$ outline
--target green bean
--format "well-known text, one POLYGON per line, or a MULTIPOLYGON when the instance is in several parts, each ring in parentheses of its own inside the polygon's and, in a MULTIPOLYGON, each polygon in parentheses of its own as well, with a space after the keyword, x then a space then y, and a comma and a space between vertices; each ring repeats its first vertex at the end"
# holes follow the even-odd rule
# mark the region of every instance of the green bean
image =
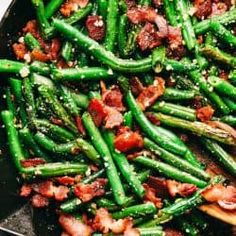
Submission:
POLYGON ((0 72, 3 73, 15 73, 19 74, 25 67, 26 71, 28 68, 25 64, 17 61, 10 60, 4 59, 0 59, 0 72))
POLYGON ((26 104, 26 111, 28 115, 29 118, 31 119, 36 116, 36 108, 34 95, 32 86, 31 82, 29 78, 25 78, 23 81, 23 94, 26 104))
POLYGON ((147 6, 146 7, 151 5, 152 1, 150 0, 139 0, 139 5, 143 6, 147 6))
POLYGON ((77 163, 62 162, 64 163, 57 162, 59 163, 50 163, 42 165, 37 165, 39 166, 33 167, 25 168, 23 173, 23 177, 29 179, 37 177, 52 177, 69 175, 73 175, 82 174, 86 172, 88 168, 88 166, 83 164, 77 163))
POLYGON ((196 119, 196 117, 195 110, 190 108, 189 108, 174 104, 169 103, 162 101, 161 102, 157 102, 153 105, 151 109, 154 111, 160 112, 165 114, 174 116, 188 120, 193 121, 197 120, 196 119))
POLYGON ((236 85, 236 70, 232 70, 229 75, 229 79, 232 84, 236 85))
POLYGON ((152 169, 165 176, 179 181, 193 184, 199 187, 203 187, 206 186, 206 182, 199 179, 187 173, 172 166, 165 163, 142 156, 138 156, 140 157, 137 157, 133 160, 134 162, 144 166, 152 169))
POLYGON ((146 203, 144 204, 136 205, 125 208, 120 211, 112 213, 112 218, 115 219, 121 219, 127 217, 131 217, 136 218, 145 216, 151 214, 155 214, 157 210, 154 204, 152 203, 146 203))
POLYGON ((19 131, 19 134, 25 144, 28 148, 32 149, 33 152, 36 157, 41 157, 46 160, 49 161, 50 161, 50 159, 47 153, 44 152, 38 145, 35 141, 33 136, 28 128, 25 127, 19 131))
POLYGON ((45 12, 44 2, 41 0, 31 0, 32 3, 36 11, 36 14, 39 25, 44 38, 46 38, 50 37, 50 33, 51 27, 46 17, 45 12))
POLYGON ((194 30, 197 35, 202 34, 203 34, 209 30, 210 24, 212 20, 216 21, 223 25, 227 25, 235 22, 236 20, 236 9, 234 8, 228 11, 227 11, 223 14, 215 16, 210 19, 208 19, 201 21, 194 26, 194 30))
POLYGON ((19 108, 19 113, 21 121, 23 125, 26 125, 28 121, 27 114, 25 108, 24 100, 22 92, 22 81, 17 79, 11 78, 10 77, 9 81, 11 89, 14 95, 14 98, 16 103, 19 108))
POLYGON ((82 204, 82 202, 79 198, 75 197, 77 198, 73 198, 69 200, 68 200, 60 205, 60 210, 61 210, 66 213, 70 213, 74 211, 79 208, 82 204))
POLYGON ((218 48, 210 45, 205 45, 204 47, 200 49, 201 53, 221 63, 228 65, 233 68, 236 68, 236 58, 233 56, 225 52, 224 52, 218 48))
POLYGON ((195 91, 189 90, 180 90, 173 88, 166 88, 164 93, 162 97, 163 100, 172 101, 176 101, 189 100, 194 99, 196 94, 195 91))
POLYGON ((120 207, 114 203, 115 202, 111 200, 106 198, 101 198, 97 200, 96 203, 97 204, 99 208, 105 208, 109 210, 109 211, 113 211, 120 210, 120 207))
POLYGON ((119 205, 124 205, 126 201, 126 199, 122 184, 115 165, 112 158, 111 154, 98 129, 95 125, 91 117, 88 113, 85 112, 82 117, 82 120, 85 127, 91 139, 91 141, 99 153, 102 158, 104 162, 104 165, 106 169, 106 173, 110 184, 112 189, 113 194, 116 202, 119 205))
MULTIPOLYGON (((144 114, 141 109, 136 102, 130 90, 129 89, 126 93, 126 101, 129 109, 132 113, 133 116, 145 134, 153 140, 162 147, 171 152, 173 152, 182 156, 184 156, 187 151, 187 149, 174 143, 170 142, 163 137, 161 137, 159 133, 154 127, 144 114)), ((126 81, 126 78, 120 76, 119 80, 121 83, 121 79, 122 80, 126 81)))
POLYGON ((27 46, 28 46, 30 50, 39 49, 41 49, 40 43, 38 41, 31 33, 27 33, 24 37, 24 41, 27 46))
POLYGON ((127 126, 132 129, 133 123, 133 118, 132 113, 133 112, 129 111, 125 113, 123 117, 124 117, 124 125, 127 126))
POLYGON ((10 153, 15 166, 19 172, 22 172, 23 168, 21 165, 21 161, 25 160, 25 159, 21 145, 18 134, 17 130, 15 127, 14 121, 14 117, 12 111, 11 111, 6 110, 1 112, 2 119, 4 126, 6 130, 7 137, 9 148, 10 153))
POLYGON ((152 64, 151 66, 151 61, 152 61, 151 57, 148 57, 144 59, 136 61, 134 60, 125 60, 118 58, 113 54, 110 52, 106 50, 95 41, 84 35, 75 28, 67 24, 62 21, 55 19, 53 20, 55 28, 59 31, 59 32, 63 34, 69 39, 75 42, 75 44, 79 45, 87 52, 104 64, 108 65, 110 67, 115 70, 128 73, 139 72, 143 72, 151 70, 152 64))
POLYGON ((166 162, 171 165, 186 172, 203 180, 209 180, 210 177, 205 171, 194 166, 190 163, 167 151, 161 148, 157 145, 151 141, 146 138, 144 138, 144 144, 145 148, 153 152, 166 162))
POLYGON ((101 17, 102 15, 102 17, 104 21, 107 17, 108 1, 106 0, 99 0, 97 1, 98 7, 98 13, 101 17))
POLYGON ((17 115, 15 103, 14 105, 14 99, 11 93, 11 89, 8 87, 6 90, 6 101, 7 109, 11 111, 12 112, 14 117, 17 115))
POLYGON ((175 202, 175 203, 171 205, 160 210, 156 216, 153 220, 148 221, 138 227, 144 228, 153 227, 160 224, 165 223, 169 221, 174 217, 177 217, 183 214, 189 210, 205 202, 201 194, 204 190, 208 189, 211 186, 218 183, 222 182, 223 180, 221 176, 215 176, 209 185, 202 189, 200 189, 192 196, 188 198, 184 198, 175 202))
POLYGON ((224 116, 220 118, 221 121, 228 124, 232 126, 236 126, 236 117, 234 116, 228 115, 230 116, 224 116))
POLYGON ((209 139, 203 138, 202 141, 203 144, 212 155, 212 156, 216 158, 223 167, 230 173, 234 176, 236 176, 236 163, 233 157, 224 150, 220 145, 213 141, 209 139))
POLYGON ((64 1, 62 0, 50 0, 46 6, 45 7, 45 16, 47 19, 52 17, 54 14, 60 7, 64 1))
POLYGON ((59 101, 55 96, 55 95, 51 89, 46 86, 42 85, 37 89, 42 97, 46 100, 49 105, 57 115, 58 117, 64 121, 65 126, 69 128, 73 133, 77 133, 78 132, 76 127, 74 123, 71 120, 71 118, 66 111, 59 101))
POLYGON ((165 236, 165 232, 161 229, 163 228, 157 227, 154 227, 150 228, 138 228, 139 233, 140 231, 140 236, 165 236))
POLYGON ((79 107, 84 108, 82 109, 86 109, 87 108, 89 104, 89 100, 87 96, 85 94, 81 93, 72 93, 72 97, 78 106, 79 107))
POLYGON ((125 155, 116 151, 114 145, 114 134, 110 131, 104 131, 103 129, 103 135, 106 142, 113 158, 116 164, 124 178, 130 186, 134 193, 141 198, 144 196, 145 192, 144 188, 141 183, 138 179, 136 174, 132 169, 125 155))
POLYGON ((214 128, 204 123, 196 121, 192 122, 177 118, 169 116, 159 113, 155 113, 155 117, 163 124, 167 126, 174 127, 190 131, 199 136, 203 136, 225 144, 236 146, 236 142, 231 133, 224 130, 218 128, 214 128))
POLYGON ((82 180, 83 185, 84 184, 88 184, 94 181, 98 178, 104 175, 105 174, 105 170, 104 168, 100 170, 87 177, 82 180))
POLYGON ((227 97, 223 97, 223 100, 225 103, 233 113, 234 112, 236 111, 236 102, 232 100, 232 99, 227 97))
POLYGON ((217 41, 216 40, 214 36, 211 31, 209 32, 208 32, 206 36, 205 43, 206 44, 210 45, 215 46, 217 41))
POLYGON ((98 91, 89 91, 89 92, 88 96, 90 100, 94 98, 98 99, 102 99, 101 96, 100 92, 98 91))
POLYGON ((58 144, 53 141, 43 134, 39 132, 37 132, 34 137, 37 143, 39 144, 47 150, 52 152, 54 153, 65 154, 67 153, 72 154, 76 154, 78 150, 85 154, 89 159, 96 163, 100 163, 100 159, 99 155, 92 145, 86 141, 80 138, 77 138, 76 140, 63 144, 58 144))
POLYGON ((50 75, 50 68, 48 64, 38 61, 35 61, 31 63, 30 66, 30 70, 31 72, 35 72, 41 75, 47 76, 50 75))
POLYGON ((113 52, 114 50, 115 45, 116 41, 117 31, 118 15, 119 11, 118 2, 117 0, 108 0, 106 23, 106 35, 104 41, 104 45, 107 50, 113 52))
POLYGON ((40 119, 33 119, 32 121, 33 125, 35 125, 37 130, 50 136, 62 142, 67 142, 75 139, 74 135, 72 133, 65 129, 59 126, 53 124, 46 120, 40 119))
POLYGON ((58 82, 68 82, 85 81, 94 80, 96 81, 101 79, 101 78, 105 79, 109 79, 113 77, 114 75, 113 71, 112 70, 99 67, 91 67, 87 68, 83 67, 85 68, 78 68, 58 69, 52 69, 52 79, 58 82))
POLYGON ((61 56, 65 59, 66 62, 69 62, 71 60, 72 54, 72 50, 73 46, 71 42, 67 41, 66 40, 62 46, 61 56))
POLYGON ((229 97, 230 97, 235 100, 236 98, 236 87, 235 87, 228 82, 218 77, 214 76, 209 76, 211 77, 208 77, 209 84, 215 88, 218 92, 223 94, 229 97))
POLYGON ((201 92, 203 92, 211 101, 220 111, 222 113, 225 115, 229 114, 230 112, 230 110, 219 95, 212 91, 212 89, 209 85, 206 80, 201 74, 199 71, 196 70, 189 73, 190 78, 195 84, 199 85, 201 92))
POLYGON ((215 36, 220 38, 221 40, 227 44, 232 47, 236 47, 236 37, 228 30, 221 24, 217 21, 213 21, 213 19, 210 24, 210 27, 212 31, 215 35, 215 36))
POLYGON ((191 50, 196 46, 196 42, 195 33, 192 25, 191 20, 189 16, 189 10, 187 2, 184 0, 174 0, 175 5, 175 9, 176 9, 180 18, 182 31, 185 42, 186 45, 189 50, 191 50))
POLYGON ((166 17, 170 24, 170 25, 175 26, 177 26, 178 23, 176 17, 176 13, 174 3, 173 1, 165 0, 163 0, 163 3, 166 17))
POLYGON ((124 14, 120 17, 119 21, 119 25, 118 29, 119 27, 118 34, 118 41, 119 53, 121 57, 125 57, 126 55, 125 48, 126 50, 127 36, 127 30, 128 18, 126 14, 124 14))

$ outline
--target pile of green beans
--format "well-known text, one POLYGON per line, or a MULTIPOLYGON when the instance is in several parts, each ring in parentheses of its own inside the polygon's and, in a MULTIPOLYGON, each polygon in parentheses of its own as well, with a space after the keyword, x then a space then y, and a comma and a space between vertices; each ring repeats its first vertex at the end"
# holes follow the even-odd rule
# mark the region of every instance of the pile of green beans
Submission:
MULTIPOLYGON (((199 148, 207 152, 211 161, 216 162, 232 176, 236 178, 236 165, 234 154, 230 151, 236 147, 236 59, 235 55, 236 37, 234 33, 236 18, 236 9, 232 7, 223 14, 200 20, 190 14, 194 3, 189 0, 163 0, 157 11, 166 21, 167 35, 162 37, 162 30, 158 22, 159 18, 153 18, 149 13, 158 6, 151 0, 128 1, 108 0, 89 1, 84 7, 75 1, 72 9, 63 4, 73 4, 69 1, 57 0, 31 0, 35 13, 38 31, 23 32, 17 43, 28 52, 22 56, 13 48, 19 60, 0 58, 0 72, 7 85, 3 90, 5 101, 4 108, 1 112, 1 118, 11 159, 21 178, 29 183, 50 180, 59 185, 58 177, 69 177, 75 182, 68 186, 68 197, 55 205, 59 214, 70 215, 85 224, 83 215, 85 212, 91 222, 95 219, 98 208, 106 208, 115 223, 122 219, 130 218, 139 235, 165 236, 166 225, 168 221, 187 235, 208 235, 208 220, 201 215, 196 208, 205 202, 202 192, 216 184, 223 184, 225 180, 222 176, 212 176, 204 162, 198 158, 191 146, 192 141, 197 142, 199 148), (174 181, 196 187, 196 192, 180 199, 180 195, 157 198, 158 188, 150 187, 151 177, 174 181), (175 56, 171 45, 172 35, 179 30, 181 32, 184 56, 175 56), (76 191, 79 185, 89 193, 94 191, 94 196, 86 202, 76 191), (148 50, 143 51, 140 46, 141 34, 145 34, 145 43, 153 43, 148 50), (96 27, 103 29, 105 34, 97 41, 93 39, 93 33, 98 33, 96 27), (127 147, 127 151, 118 150, 117 141, 124 136, 122 146, 127 147), (155 32, 142 32, 149 23, 155 25, 155 32), (47 59, 40 61, 35 59, 35 52, 47 55, 47 59), (107 123, 112 118, 116 123, 121 118, 121 123, 109 129, 107 123), (212 107, 213 114, 204 113, 203 107, 212 107), (104 186, 96 186, 100 179, 106 179, 104 186), (135 13, 137 23, 133 24, 130 18, 135 13), (147 19, 138 19, 140 13, 143 17, 148 10, 147 19), (69 11, 68 16, 64 16, 62 7, 69 11), (36 157, 42 164, 33 164, 36 157), (92 18, 100 19, 89 25, 92 18), (159 40, 156 47, 152 40, 159 40), (163 89, 158 88, 163 80, 163 89), (190 137, 188 141, 184 140, 185 136, 190 137), (121 107, 115 104, 122 102, 121 107), (140 100, 145 99, 144 105, 140 100)), ((92 235, 104 235, 95 230, 92 235)))

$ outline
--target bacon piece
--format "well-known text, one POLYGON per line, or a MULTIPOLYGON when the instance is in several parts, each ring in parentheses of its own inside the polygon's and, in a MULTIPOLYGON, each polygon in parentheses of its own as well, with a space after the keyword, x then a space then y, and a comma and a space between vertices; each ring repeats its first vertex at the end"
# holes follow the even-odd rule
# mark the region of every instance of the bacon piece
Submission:
POLYGON ((49 50, 48 56, 49 56, 51 60, 55 60, 58 59, 59 54, 61 47, 61 43, 59 39, 57 38, 53 38, 55 39, 52 39, 50 47, 50 52, 49 50))
POLYGON ((45 197, 40 194, 35 194, 32 198, 31 200, 32 204, 33 207, 38 208, 43 208, 49 205, 49 200, 45 197))
POLYGON ((142 23, 147 21, 151 22, 155 22, 155 20, 157 16, 157 14, 154 8, 148 7, 135 7, 127 10, 127 15, 131 23, 136 24, 142 23))
POLYGON ((56 67, 60 69, 69 68, 70 67, 65 60, 61 58, 62 59, 59 59, 56 63, 56 67))
POLYGON ((165 236, 184 236, 184 234, 178 230, 171 228, 167 228, 163 231, 165 231, 165 236))
POLYGON ((166 179, 158 177, 150 176, 149 177, 147 184, 152 188, 157 189, 156 195, 159 197, 164 198, 168 197, 169 196, 169 192, 167 186, 166 179))
POLYGON ((124 232, 132 227, 132 221, 130 218, 126 218, 118 220, 117 221, 113 220, 111 214, 105 208, 101 208, 97 210, 96 215, 93 222, 93 226, 94 230, 99 231, 100 231, 105 234, 106 233, 107 233, 111 230, 112 232, 116 234, 120 234, 124 232))
POLYGON ((172 180, 167 180, 166 182, 168 190, 171 196, 174 197, 178 194, 179 195, 183 197, 191 196, 191 195, 197 191, 197 187, 195 185, 186 183, 180 183, 176 181, 172 180))
POLYGON ((86 21, 86 27, 88 31, 89 37, 97 41, 101 41, 104 37, 105 33, 105 25, 101 16, 95 15, 91 15, 90 17, 89 15, 86 21))
POLYGON ((53 124, 60 126, 63 126, 64 124, 62 120, 54 117, 51 117, 50 120, 53 124))
POLYGON ((131 131, 127 126, 127 130, 122 133, 118 134, 115 138, 114 143, 115 148, 121 152, 127 152, 135 149, 139 149, 143 148, 143 144, 144 145, 142 136, 137 132, 135 132, 131 131))
POLYGON ((68 176, 61 176, 63 177, 58 177, 54 179, 60 184, 65 185, 73 185, 75 182, 75 178, 68 176))
POLYGON ((79 183, 75 186, 74 191, 75 195, 79 198, 84 202, 88 202, 89 201, 95 197, 97 196, 101 196, 105 194, 105 186, 107 182, 107 180, 103 178, 98 178, 97 180, 90 184, 87 184, 79 183))
POLYGON ((90 0, 66 0, 66 2, 61 6, 60 11, 63 16, 67 17, 71 16, 71 14, 77 10, 79 6, 81 8, 82 8, 86 7, 89 1, 90 0))
POLYGON ((33 158, 31 159, 21 160, 21 164, 24 168, 35 167, 39 165, 45 164, 46 163, 45 159, 41 158, 33 158))
POLYGON ((108 129, 112 129, 112 128, 120 126, 123 122, 123 117, 121 113, 116 109, 112 107, 106 106, 105 105, 105 110, 107 114, 107 116, 105 118, 105 128, 108 129))
POLYGON ((236 188, 232 186, 228 186, 226 187, 221 184, 217 184, 205 190, 202 194, 202 195, 205 199, 207 201, 212 203, 217 202, 219 206, 225 209, 230 210, 236 210, 236 188))
POLYGON ((46 54, 40 50, 38 49, 33 49, 32 53, 31 51, 31 56, 33 60, 41 61, 42 62, 46 62, 50 61, 51 58, 50 57, 48 54, 46 54))
POLYGON ((160 122, 152 112, 146 112, 145 114, 146 116, 154 125, 159 126, 160 124, 160 122))
POLYGON ((195 16, 201 20, 202 20, 209 16, 212 12, 212 1, 210 0, 195 0, 194 2, 194 6, 196 9, 195 16))
POLYGON ((136 39, 139 46, 142 51, 144 51, 148 49, 152 49, 156 47, 161 45, 162 43, 162 39, 155 29, 154 25, 148 22, 147 22, 143 28, 141 30, 136 39))
POLYGON ((67 199, 69 191, 69 188, 65 186, 57 186, 59 187, 54 187, 54 197, 56 201, 62 201, 66 199, 67 199))
POLYGON ((203 122, 206 122, 211 120, 214 113, 214 109, 209 105, 202 107, 196 110, 196 115, 199 120, 203 122))
POLYGON ((126 4, 128 8, 129 9, 130 9, 136 6, 136 4, 135 0, 125 0, 126 4))
POLYGON ((158 34, 160 35, 158 36, 163 38, 167 37, 168 33, 168 25, 166 20, 162 15, 158 15, 158 13, 155 18, 155 23, 157 26, 159 30, 158 34))
POLYGON ((86 132, 84 126, 82 122, 82 120, 80 116, 76 116, 75 119, 76 126, 79 132, 84 136, 86 135, 86 132))
POLYGON ((12 45, 13 51, 15 55, 18 60, 22 60, 26 57, 25 56, 28 52, 28 50, 25 44, 23 43, 15 43, 12 45))
POLYGON ((20 196, 23 197, 27 197, 32 193, 32 189, 33 190, 31 185, 29 184, 25 184, 21 187, 20 192, 20 196))
POLYGON ((72 216, 71 215, 61 214, 59 218, 59 222, 64 231, 71 236, 91 236, 92 234, 92 230, 90 226, 86 225, 79 220, 72 216))
POLYGON ((221 15, 227 11, 228 9, 228 7, 225 3, 221 2, 216 2, 218 3, 213 3, 212 6, 212 12, 210 16, 211 17, 219 15, 221 15))
POLYGON ((163 95, 165 88, 165 82, 162 78, 158 77, 156 77, 156 78, 153 85, 151 85, 144 89, 142 93, 138 96, 137 101, 137 102, 140 106, 142 110, 144 110, 148 107, 152 105, 161 95, 163 95))
POLYGON ((95 125, 99 127, 100 126, 107 115, 107 111, 105 110, 105 106, 101 100, 95 98, 91 100, 89 104, 88 109, 89 112, 92 117, 95 124, 95 125))
POLYGON ((143 91, 145 87, 143 85, 139 78, 136 76, 135 76, 131 78, 130 84, 132 93, 137 96, 138 95, 143 91))
POLYGON ((144 199, 145 201, 149 201, 153 203, 154 203, 157 208, 162 208, 163 204, 162 203, 161 198, 156 197, 156 191, 157 193, 158 189, 151 188, 148 184, 143 184, 143 186, 145 189, 145 194, 144 199))
POLYGON ((118 111, 124 111, 124 109, 125 109, 122 101, 123 97, 123 96, 118 86, 112 86, 110 89, 105 91, 102 95, 102 100, 104 104, 110 107, 112 107, 116 109, 118 111))
POLYGON ((154 5, 156 8, 160 8, 161 7, 163 3, 162 4, 162 0, 154 0, 152 1, 154 5))
POLYGON ((32 186, 34 191, 41 194, 43 196, 47 198, 53 198, 54 194, 54 186, 52 181, 50 180, 46 180, 48 181, 44 181, 40 183, 34 184, 32 186))

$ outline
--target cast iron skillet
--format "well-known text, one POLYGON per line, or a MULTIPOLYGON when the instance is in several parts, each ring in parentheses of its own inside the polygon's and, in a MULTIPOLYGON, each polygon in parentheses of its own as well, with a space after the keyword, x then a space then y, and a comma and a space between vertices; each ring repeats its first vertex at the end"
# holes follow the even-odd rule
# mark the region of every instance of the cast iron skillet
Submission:
MULTIPOLYGON (((0 127, 0 236, 7 236, 15 234, 5 233, 1 230, 1 226, 2 226, 18 233, 28 236, 55 236, 60 235, 60 230, 57 223, 57 217, 55 213, 55 209, 51 208, 40 210, 31 209, 24 199, 20 198, 18 194, 20 185, 21 184, 14 167, 11 162, 6 146, 6 138, 3 130, 0 127)), ((0 18, 0 58, 14 59, 10 46, 12 42, 17 42, 18 34, 27 21, 34 18, 34 11, 32 8, 30 0, 13 0, 8 10, 1 21, 0 18)), ((207 234, 215 236, 231 235, 228 225, 210 218, 211 224, 211 232, 214 234, 207 234)), ((0 75, 0 110, 4 109, 4 104, 5 102, 3 96, 4 88, 7 84, 7 75, 0 75)), ((206 156, 201 153, 200 156, 206 156)))

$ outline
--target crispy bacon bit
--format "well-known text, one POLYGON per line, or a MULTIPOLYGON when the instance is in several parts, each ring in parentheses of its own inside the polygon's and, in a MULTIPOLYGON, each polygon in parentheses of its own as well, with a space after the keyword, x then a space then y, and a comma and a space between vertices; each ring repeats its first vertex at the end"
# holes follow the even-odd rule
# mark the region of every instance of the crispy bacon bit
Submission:
POLYGON ((78 9, 78 7, 82 8, 86 7, 89 1, 90 0, 66 0, 66 2, 61 6, 60 11, 63 16, 68 17, 74 12, 78 9))
POLYGON ((165 197, 169 196, 169 194, 167 186, 166 179, 158 177, 150 176, 147 183, 151 188, 157 189, 156 195, 159 197, 165 197))
POLYGON ((56 60, 58 58, 61 47, 61 43, 59 39, 58 38, 54 38, 51 43, 50 50, 48 54, 48 56, 49 56, 51 60, 56 60))
POLYGON ((213 3, 212 6, 212 14, 209 16, 211 17, 219 15, 221 15, 227 11, 228 9, 228 8, 227 4, 226 4, 222 2, 215 2, 217 3, 213 3))
POLYGON ((43 196, 48 198, 52 198, 54 195, 54 186, 52 181, 48 180, 40 183, 34 184, 32 186, 34 191, 41 194, 43 196))
POLYGON ((82 122, 82 120, 80 116, 76 116, 75 119, 76 126, 78 130, 80 133, 81 134, 84 136, 85 136, 86 132, 82 122))
POLYGON ((146 201, 150 201, 154 203, 157 208, 162 208, 163 204, 162 203, 161 198, 156 197, 156 192, 159 190, 157 189, 152 188, 147 184, 143 184, 143 186, 145 189, 145 193, 144 200, 146 201))
POLYGON ((71 236, 91 236, 92 234, 92 230, 90 226, 86 225, 79 220, 74 217, 70 215, 62 214, 59 218, 59 222, 64 231, 70 235, 71 236))
POLYGON ((46 162, 43 158, 31 158, 33 159, 21 160, 21 165, 25 168, 33 167, 43 164, 47 163, 46 162))
POLYGON ((137 96, 138 95, 143 91, 145 87, 143 85, 139 78, 137 76, 133 76, 135 77, 132 77, 130 82, 131 88, 132 93, 137 96))
POLYGON ((211 120, 214 113, 214 109, 209 105, 208 105, 204 107, 202 107, 196 110, 196 115, 199 120, 203 122, 206 122, 211 120))
POLYGON ((41 61, 42 62, 46 62, 50 61, 51 58, 50 57, 48 54, 46 54, 40 50, 39 49, 35 49, 31 52, 31 56, 33 60, 41 61))
POLYGON ((118 134, 115 139, 114 142, 114 144, 115 148, 121 152, 128 152, 135 149, 139 149, 143 148, 143 144, 144 145, 142 136, 137 132, 134 132, 129 129, 128 129, 122 133, 118 134))
POLYGON ((168 190, 171 196, 174 197, 178 194, 179 195, 183 197, 186 197, 191 195, 197 191, 197 187, 195 185, 186 183, 180 183, 176 181, 172 180, 167 180, 166 182, 168 190))
POLYGON ((112 232, 116 234, 120 234, 131 228, 132 228, 132 221, 130 218, 126 218, 118 220, 117 221, 113 220, 111 215, 105 208, 101 208, 97 210, 96 215, 93 222, 93 226, 94 230, 104 232, 102 233, 107 233, 111 230, 112 232))
POLYGON ((236 188, 232 186, 228 186, 226 187, 221 184, 217 184, 205 190, 202 194, 202 195, 205 199, 207 201, 212 203, 217 202, 219 206, 227 210, 236 210, 236 188))
POLYGON ((95 15, 91 15, 90 17, 89 15, 86 21, 86 27, 88 31, 89 37, 97 41, 101 41, 104 37, 105 31, 105 25, 101 16, 95 15))
POLYGON ((61 176, 63 177, 59 177, 55 178, 58 183, 64 185, 73 185, 75 183, 75 179, 73 177, 67 176, 61 176))
POLYGON ((155 10, 156 9, 154 9, 150 7, 135 7, 131 9, 130 8, 127 12, 127 15, 129 19, 133 24, 137 24, 142 23, 147 21, 152 22, 154 22, 156 18, 157 14, 155 10))
POLYGON ((158 15, 158 13, 155 18, 155 23, 157 26, 159 30, 159 33, 158 31, 159 36, 163 38, 167 37, 169 29, 167 28, 169 28, 166 20, 162 15, 158 15))
POLYGON ((32 198, 31 200, 32 204, 33 207, 38 208, 43 208, 49 205, 49 200, 45 197, 40 194, 35 194, 32 198))
POLYGON ((69 188, 65 186, 57 186, 59 187, 54 187, 54 197, 56 201, 62 201, 66 199, 67 199, 69 191, 69 188))
POLYGON ((63 126, 64 124, 62 120, 54 117, 51 117, 50 120, 53 124, 60 126, 63 126))
POLYGON ((97 180, 90 184, 88 184, 78 183, 75 187, 74 191, 75 195, 83 201, 83 202, 87 202, 91 200, 92 199, 97 196, 101 196, 105 194, 105 189, 104 189, 107 182, 107 180, 102 178, 98 178, 97 180))
POLYGON ((145 114, 146 116, 154 125, 159 126, 161 122, 160 123, 160 119, 159 121, 156 116, 151 112, 146 112, 145 114))
POLYGON ((220 70, 219 75, 220 78, 227 81, 229 76, 229 73, 224 70, 220 70))
POLYGON ((185 235, 181 232, 175 229, 171 228, 167 228, 163 231, 165 231, 165 236, 183 236, 185 235))
POLYGON ((148 49, 152 49, 162 44, 162 38, 155 29, 154 25, 148 22, 147 22, 143 28, 141 30, 136 39, 139 46, 142 51, 144 51, 148 49))
POLYGON ((194 3, 194 7, 196 8, 196 12, 195 13, 196 17, 200 19, 201 20, 202 20, 209 16, 212 12, 212 1, 210 0, 195 0, 194 3))
POLYGON ((24 184, 21 188, 20 192, 20 196, 23 197, 28 197, 32 192, 32 186, 29 184, 24 184))
POLYGON ((56 64, 56 67, 60 69, 69 68, 70 67, 64 59, 59 59, 56 64))
POLYGON ((125 109, 122 101, 123 97, 123 96, 118 86, 112 86, 110 89, 105 91, 102 95, 102 100, 106 106, 112 107, 119 111, 124 111, 124 109, 125 109))
POLYGON ((130 9, 136 6, 136 4, 135 0, 125 0, 126 4, 128 8, 129 9, 130 9))
POLYGON ((198 109, 202 107, 203 101, 203 97, 199 95, 198 95, 194 97, 193 106, 195 109, 198 109))
POLYGON ((156 77, 156 78, 153 85, 151 85, 144 89, 142 93, 138 96, 137 101, 137 102, 140 106, 142 110, 144 110, 151 105, 162 95, 163 95, 165 88, 165 82, 162 78, 158 77, 156 77))
POLYGON ((95 99, 95 98, 91 100, 89 104, 88 109, 89 112, 92 117, 95 124, 95 125, 99 127, 100 126, 107 115, 107 110, 106 112, 105 107, 102 101, 98 99, 95 99))
POLYGON ((12 45, 13 51, 15 55, 18 60, 22 60, 26 57, 25 56, 28 52, 28 50, 25 44, 23 43, 15 43, 12 45))
POLYGON ((121 125, 123 121, 123 117, 121 113, 116 109, 112 107, 106 106, 105 105, 105 110, 107 114, 107 116, 105 118, 105 128, 108 129, 113 129, 111 128, 117 127, 121 125))

